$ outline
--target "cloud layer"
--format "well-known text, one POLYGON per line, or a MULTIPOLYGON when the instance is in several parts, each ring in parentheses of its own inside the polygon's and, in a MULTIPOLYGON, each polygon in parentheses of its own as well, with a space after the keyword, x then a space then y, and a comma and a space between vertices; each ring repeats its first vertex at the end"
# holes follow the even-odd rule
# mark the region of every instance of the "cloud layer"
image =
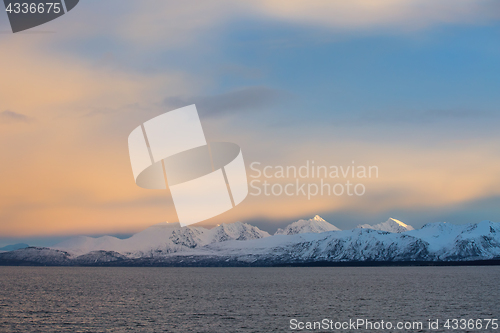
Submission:
POLYGON ((0 123, 8 124, 13 123, 29 123, 33 120, 31 118, 23 114, 18 113, 11 111, 8 110, 0 112, 0 123))
POLYGON ((254 112, 267 108, 284 97, 284 93, 276 90, 264 87, 246 87, 216 95, 186 97, 176 96, 167 98, 164 102, 167 107, 173 109, 192 104, 196 104, 199 112, 201 116, 218 116, 238 113, 247 111, 254 112))
MULTIPOLYGON (((321 81, 326 66, 331 62, 328 54, 322 62, 312 59, 310 49, 299 49, 299 61, 289 58, 288 50, 281 50, 275 63, 266 63, 269 53, 257 46, 238 51, 231 33, 241 33, 246 41, 261 40, 247 30, 248 26, 291 30, 291 34, 321 30, 327 34, 349 38, 352 31, 386 35, 422 31, 446 24, 488 25, 500 15, 498 1, 470 0, 295 1, 264 0, 248 1, 160 1, 120 1, 119 8, 100 1, 84 1, 71 13, 43 27, 56 32, 49 34, 0 35, 0 126, 0 235, 6 236, 130 232, 175 217, 165 192, 142 190, 133 181, 127 149, 127 136, 137 125, 170 109, 193 103, 198 105, 208 140, 236 142, 242 147, 247 164, 256 161, 271 165, 302 165, 308 159, 324 165, 349 165, 353 159, 360 164, 380 166, 380 178, 367 181, 367 197, 357 198, 251 197, 231 212, 208 222, 213 224, 241 220, 297 218, 323 212, 348 211, 375 213, 392 209, 413 209, 457 204, 500 194, 498 146, 484 128, 496 121, 488 112, 478 118, 477 111, 425 111, 410 115, 387 111, 387 117, 368 112, 365 120, 341 122, 325 113, 318 101, 329 97, 330 85, 321 81), (448 125, 455 131, 441 136, 442 127, 429 127, 429 123, 441 125, 457 119, 466 123, 448 125), (274 66, 283 66, 288 76, 269 75, 274 66), (260 59, 266 66, 249 67, 245 63, 260 59), (229 68, 230 75, 217 71, 220 67, 229 68), (298 88, 292 93, 286 90, 293 84, 298 88), (304 78, 305 67, 313 79, 304 78), (469 126, 480 118, 485 121, 469 126)), ((345 58, 359 56, 350 52, 345 58)), ((346 88, 337 93, 342 98, 346 88)), ((361 60, 369 63, 369 55, 361 60)))

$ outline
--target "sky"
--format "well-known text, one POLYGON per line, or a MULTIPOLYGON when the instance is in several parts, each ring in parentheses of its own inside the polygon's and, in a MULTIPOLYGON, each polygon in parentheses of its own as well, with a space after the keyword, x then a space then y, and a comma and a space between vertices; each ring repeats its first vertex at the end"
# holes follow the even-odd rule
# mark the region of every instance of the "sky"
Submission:
MULTIPOLYGON (((417 228, 429 222, 474 223, 484 220, 500 221, 500 61, 500 2, 485 0, 362 0, 342 1, 256 0, 250 1, 82 0, 76 8, 58 19, 25 32, 11 34, 5 11, 0 14, 0 246, 22 241, 35 245, 47 244, 72 235, 129 235, 161 221, 175 221, 175 210, 166 191, 141 189, 134 182, 126 142, 130 132, 143 122, 168 111, 195 103, 208 141, 227 141, 241 145, 250 181, 258 178, 249 165, 300 167, 308 162, 326 166, 377 166, 378 177, 350 180, 366 187, 363 196, 250 195, 234 209, 200 224, 205 226, 242 221, 272 232, 290 222, 318 214, 343 230, 365 223, 375 224, 393 217, 417 228)), ((297 179, 270 178, 269 182, 284 185, 297 179)), ((334 183, 347 179, 327 180, 334 183)))

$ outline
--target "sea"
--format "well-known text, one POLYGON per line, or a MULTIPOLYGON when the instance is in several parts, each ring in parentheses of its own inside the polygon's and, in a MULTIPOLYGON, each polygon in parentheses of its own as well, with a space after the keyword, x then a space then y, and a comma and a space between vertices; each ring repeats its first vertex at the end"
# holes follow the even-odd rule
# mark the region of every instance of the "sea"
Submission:
POLYGON ((0 267, 0 332, 296 332, 500 332, 494 323, 500 321, 500 266, 459 267, 304 267, 254 268, 86 267, 0 267))

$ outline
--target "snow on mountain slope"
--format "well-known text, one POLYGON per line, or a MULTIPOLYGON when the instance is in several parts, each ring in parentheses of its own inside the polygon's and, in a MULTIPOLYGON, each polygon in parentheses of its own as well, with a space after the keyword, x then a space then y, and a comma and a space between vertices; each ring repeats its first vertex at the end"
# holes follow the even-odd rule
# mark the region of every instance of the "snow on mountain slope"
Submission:
POLYGON ((126 239, 120 239, 109 236, 105 236, 96 238, 81 236, 70 239, 55 246, 53 248, 70 252, 74 255, 80 255, 95 251, 113 251, 133 257, 154 256, 187 250, 202 246, 216 242, 223 242, 229 240, 241 240, 254 239, 271 236, 268 233, 248 224, 239 222, 231 224, 223 224, 211 229, 189 226, 185 227, 181 227, 179 223, 167 223, 163 222, 152 226, 126 239))
POLYGON ((269 238, 239 243, 231 242, 212 244, 206 247, 220 255, 229 255, 250 261, 257 258, 289 263, 308 261, 425 261, 480 260, 500 258, 500 223, 485 221, 478 224, 470 224, 459 226, 442 223, 436 223, 430 224, 419 230, 415 230, 404 233, 390 233, 378 230, 358 228, 351 230, 332 232, 301 234, 289 236, 277 235, 269 238))
POLYGON ((181 227, 177 224, 162 224, 151 227, 127 239, 122 240, 112 237, 91 238, 79 237, 58 249, 36 248, 28 248, 0 254, 0 264, 11 264, 28 263, 64 265, 98 265, 124 262, 128 265, 210 265, 276 265, 322 261, 337 262, 394 261, 462 261, 495 259, 500 261, 500 223, 484 221, 476 224, 456 225, 445 223, 431 223, 418 230, 412 230, 401 233, 394 233, 366 228, 359 228, 343 231, 328 231, 320 233, 303 233, 291 235, 277 235, 269 237, 267 233, 244 223, 238 223, 219 226, 210 230, 193 227, 181 227))
POLYGON ((357 228, 367 229, 371 229, 389 232, 394 233, 400 233, 413 230, 415 229, 410 225, 408 225, 398 220, 393 218, 389 218, 386 222, 384 222, 374 225, 365 224, 363 225, 358 225, 357 228))
POLYGON ((328 231, 340 231, 340 229, 333 225, 327 222, 322 218, 318 214, 314 218, 307 220, 302 219, 293 223, 289 225, 283 229, 278 229, 274 235, 292 235, 306 233, 320 233, 328 231))
POLYGON ((16 265, 21 263, 38 264, 44 265, 48 263, 56 265, 66 265, 70 263, 70 254, 64 251, 54 249, 38 247, 29 247, 25 248, 16 250, 2 253, 0 255, 1 260, 7 264, 12 264, 16 265))
POLYGON ((139 255, 143 255, 153 250, 162 249, 169 246, 176 249, 176 244, 169 240, 173 230, 180 228, 180 223, 159 223, 148 228, 126 239, 119 239, 115 237, 107 236, 96 238, 81 236, 73 238, 58 244, 52 248, 67 251, 76 255, 80 255, 94 251, 114 251, 125 254, 130 254, 135 253, 139 255))
POLYGON ((410 260, 422 260, 427 256, 426 245, 421 239, 400 234, 389 234, 385 232, 368 229, 353 229, 353 230, 298 234, 289 236, 277 235, 269 238, 239 243, 231 242, 212 244, 206 247, 220 256, 225 255, 235 256, 240 260, 252 261, 258 259, 288 263, 310 261, 377 261, 410 260))
POLYGON ((444 222, 438 222, 436 223, 431 223, 424 225, 421 229, 409 231, 407 234, 421 239, 429 244, 429 250, 435 252, 433 251, 438 251, 441 249, 448 248, 452 247, 454 243, 457 238, 465 229, 469 225, 456 225, 444 222))
POLYGON ((211 243, 216 242, 221 242, 229 240, 247 240, 263 238, 271 236, 270 234, 254 226, 244 223, 238 222, 230 224, 222 224, 210 230, 208 234, 211 234, 211 243))
POLYGON ((452 260, 465 257, 470 258, 492 258, 496 256, 500 256, 500 223, 488 221, 483 221, 477 224, 455 225, 443 222, 427 224, 421 229, 408 232, 407 235, 418 237, 429 244, 429 251, 435 253, 438 259, 443 259, 452 260))

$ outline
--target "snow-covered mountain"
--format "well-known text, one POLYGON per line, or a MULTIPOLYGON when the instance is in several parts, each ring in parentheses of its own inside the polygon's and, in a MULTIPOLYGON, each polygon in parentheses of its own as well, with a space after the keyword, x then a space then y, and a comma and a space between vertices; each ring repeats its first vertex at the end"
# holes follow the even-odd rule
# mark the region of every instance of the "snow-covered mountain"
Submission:
POLYGON ((398 220, 393 218, 389 218, 386 222, 378 223, 380 224, 370 225, 368 224, 358 225, 357 228, 370 229, 390 232, 393 233, 400 233, 413 230, 415 229, 410 225, 408 225, 398 220))
POLYGON ((306 233, 320 233, 328 231, 340 231, 340 229, 326 221, 318 215, 317 215, 311 219, 307 220, 302 219, 292 223, 283 229, 278 229, 274 235, 292 235, 306 233))
POLYGON ((212 229, 191 226, 181 227, 179 223, 169 223, 163 222, 152 226, 126 239, 121 239, 109 236, 105 236, 97 238, 82 236, 76 237, 63 242, 52 248, 65 251, 76 255, 80 255, 94 251, 112 251, 124 254, 133 257, 153 256, 182 251, 195 248, 217 242, 222 242, 230 240, 247 240, 261 238, 270 236, 267 232, 263 231, 258 228, 245 223, 238 222, 230 224, 222 224, 212 229))
POLYGON ((59 265, 104 265, 141 266, 264 266, 318 263, 385 262, 448 262, 482 260, 495 260, 500 263, 500 223, 484 221, 476 224, 456 225, 445 223, 433 223, 425 225, 422 229, 399 233, 363 228, 341 231, 327 231, 320 233, 303 233, 292 235, 278 235, 272 236, 248 224, 238 223, 219 226, 210 230, 197 227, 181 227, 177 224, 160 224, 149 228, 127 239, 122 240, 111 237, 92 238, 82 237, 54 248, 29 248, 8 252, 0 253, 0 264, 59 265))
POLYGON ((316 234, 302 234, 285 237, 281 236, 245 242, 240 245, 233 242, 214 244, 209 246, 211 250, 216 250, 219 254, 230 255, 238 258, 238 260, 259 261, 290 264, 308 262, 331 262, 404 261, 458 261, 500 259, 500 224, 489 221, 484 221, 477 224, 470 224, 457 226, 446 223, 437 223, 429 224, 418 230, 409 231, 405 233, 392 233, 370 229, 357 229, 316 234))

